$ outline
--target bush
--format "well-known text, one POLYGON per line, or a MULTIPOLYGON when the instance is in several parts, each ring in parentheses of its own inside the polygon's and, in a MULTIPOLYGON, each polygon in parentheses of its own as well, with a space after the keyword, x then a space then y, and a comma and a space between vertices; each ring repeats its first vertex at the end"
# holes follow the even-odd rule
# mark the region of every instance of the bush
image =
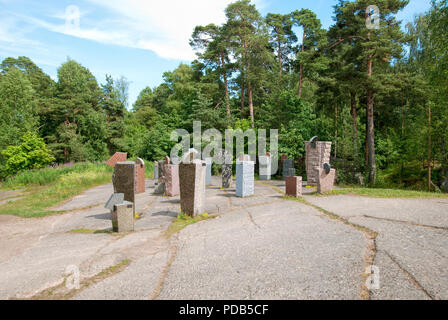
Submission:
POLYGON ((21 138, 22 143, 17 146, 9 146, 1 152, 5 159, 5 163, 2 172, 2 176, 10 176, 26 170, 42 168, 46 166, 55 160, 50 151, 47 147, 43 139, 38 137, 36 133, 27 133, 21 138))

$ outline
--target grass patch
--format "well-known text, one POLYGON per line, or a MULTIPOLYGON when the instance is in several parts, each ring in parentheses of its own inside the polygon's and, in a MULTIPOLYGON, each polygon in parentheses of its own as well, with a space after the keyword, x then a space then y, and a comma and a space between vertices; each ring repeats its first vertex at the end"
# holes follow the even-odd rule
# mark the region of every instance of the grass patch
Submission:
POLYGON ((85 229, 81 228, 79 229, 74 229, 70 231, 69 232, 69 233, 86 234, 108 234, 113 233, 113 230, 111 229, 98 230, 92 229, 85 229))
POLYGON ((70 168, 54 168, 41 169, 42 172, 34 171, 13 178, 3 185, 3 188, 9 187, 13 189, 18 188, 25 188, 26 194, 24 198, 16 201, 7 203, 0 206, 0 214, 6 214, 29 218, 34 217, 41 217, 57 213, 59 213, 48 209, 79 194, 88 189, 93 187, 111 182, 111 177, 113 169, 103 164, 78 164, 70 168), (45 181, 48 185, 41 186, 45 181), (47 173, 49 177, 44 177, 47 173), (25 182, 30 184, 24 185, 25 182))
POLYGON ((371 197, 380 198, 448 198, 448 194, 437 193, 433 193, 421 191, 406 190, 394 189, 366 188, 352 187, 347 188, 339 189, 333 191, 330 195, 355 195, 371 197))
POLYGON ((60 284, 53 287, 47 289, 35 295, 30 299, 35 300, 64 300, 71 299, 83 290, 89 287, 94 284, 99 282, 120 272, 124 270, 132 261, 129 259, 125 259, 116 265, 107 268, 92 277, 84 279, 80 282, 80 286, 79 289, 75 289, 69 290, 66 286, 68 279, 66 279, 60 284))
POLYGON ((171 237, 174 234, 179 232, 183 229, 189 225, 202 221, 214 218, 218 216, 214 215, 210 216, 207 212, 203 214, 195 217, 191 217, 185 214, 179 214, 178 216, 173 222, 167 230, 166 233, 167 237, 171 237))

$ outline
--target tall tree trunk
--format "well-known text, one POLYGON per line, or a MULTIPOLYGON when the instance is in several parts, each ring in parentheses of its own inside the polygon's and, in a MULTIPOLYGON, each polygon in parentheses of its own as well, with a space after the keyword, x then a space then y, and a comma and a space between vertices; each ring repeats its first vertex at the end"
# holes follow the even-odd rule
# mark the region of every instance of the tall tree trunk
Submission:
MULTIPOLYGON (((375 145, 374 122, 374 91, 371 89, 367 89, 367 100, 368 104, 367 109, 368 128, 367 132, 368 142, 368 158, 369 178, 369 182, 374 185, 376 182, 376 168, 375 149, 375 145)), ((371 78, 373 71, 373 57, 370 57, 368 61, 368 77, 371 78)))
POLYGON ((432 106, 428 105, 428 189, 429 193, 431 190, 432 172, 432 166, 431 162, 432 154, 432 146, 431 127, 431 107, 432 106))
POLYGON ((279 62, 280 72, 280 76, 282 73, 282 65, 283 65, 281 49, 281 44, 280 37, 278 37, 278 54, 279 62))
POLYGON ((448 160, 447 143, 445 139, 443 139, 442 144, 442 152, 443 156, 442 165, 442 172, 445 177, 444 181, 442 183, 442 188, 443 192, 448 193, 448 160))
POLYGON ((337 150, 338 144, 337 146, 338 130, 338 106, 336 102, 335 105, 335 141, 334 145, 335 145, 334 154, 335 160, 337 157, 337 150))
POLYGON ((245 94, 244 90, 245 91, 244 81, 242 78, 241 89, 241 117, 242 119, 244 115, 245 103, 245 94))
POLYGON ((358 167, 358 159, 359 155, 358 144, 358 137, 357 116, 357 106, 356 95, 355 91, 350 93, 351 105, 351 110, 353 129, 353 157, 356 167, 357 169, 358 167))
POLYGON ((221 61, 223 72, 223 76, 225 89, 225 93, 226 109, 228 119, 229 121, 231 117, 231 113, 229 101, 229 97, 228 84, 226 72, 225 67, 225 61, 224 57, 223 52, 220 53, 221 57, 221 61))
POLYGON ((369 178, 369 182, 374 185, 376 182, 376 171, 375 148, 374 124, 374 94, 372 90, 369 90, 368 93, 368 132, 368 156, 369 178))
MULTIPOLYGON (((299 98, 303 97, 302 96, 303 78, 303 61, 300 65, 299 76, 299 98)), ((306 34, 304 30, 303 36, 302 45, 301 51, 304 52, 305 48, 305 47, 304 43, 306 38, 306 34)))
POLYGON ((253 97, 252 87, 249 81, 248 86, 248 90, 249 102, 249 106, 251 121, 252 128, 254 128, 254 114, 253 97))

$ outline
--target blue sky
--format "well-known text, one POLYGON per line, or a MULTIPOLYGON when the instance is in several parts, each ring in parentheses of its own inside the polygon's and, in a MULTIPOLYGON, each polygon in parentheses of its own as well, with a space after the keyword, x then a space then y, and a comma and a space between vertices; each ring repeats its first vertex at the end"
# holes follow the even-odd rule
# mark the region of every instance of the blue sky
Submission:
MULTIPOLYGON (((56 0, 0 0, 0 60, 7 57, 28 56, 56 81, 57 69, 69 57, 88 68, 95 76, 100 84, 105 81, 105 74, 111 74, 114 78, 125 77, 130 81, 129 98, 131 107, 140 91, 146 86, 155 87, 161 83, 163 72, 173 70, 182 62, 190 62, 195 56, 188 44, 188 40, 195 25, 224 22, 224 8, 233 0, 82 0, 78 1, 56 0)), ((332 26, 333 6, 337 0, 292 1, 282 0, 257 0, 253 1, 264 16, 267 12, 288 13, 296 9, 308 8, 316 12, 324 27, 332 26)), ((429 10, 431 0, 411 0, 407 8, 399 14, 399 19, 405 23, 413 20, 414 15, 429 10)))

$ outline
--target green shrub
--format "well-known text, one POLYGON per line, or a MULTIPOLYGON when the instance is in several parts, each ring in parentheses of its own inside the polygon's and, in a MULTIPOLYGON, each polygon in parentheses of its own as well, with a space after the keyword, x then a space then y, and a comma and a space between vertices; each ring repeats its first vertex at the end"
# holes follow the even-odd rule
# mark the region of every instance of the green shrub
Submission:
POLYGON ((5 160, 5 163, 2 171, 4 176, 10 176, 26 170, 42 168, 46 166, 55 160, 50 151, 46 146, 44 140, 34 133, 27 133, 21 138, 22 143, 17 146, 9 146, 1 152, 5 160))

